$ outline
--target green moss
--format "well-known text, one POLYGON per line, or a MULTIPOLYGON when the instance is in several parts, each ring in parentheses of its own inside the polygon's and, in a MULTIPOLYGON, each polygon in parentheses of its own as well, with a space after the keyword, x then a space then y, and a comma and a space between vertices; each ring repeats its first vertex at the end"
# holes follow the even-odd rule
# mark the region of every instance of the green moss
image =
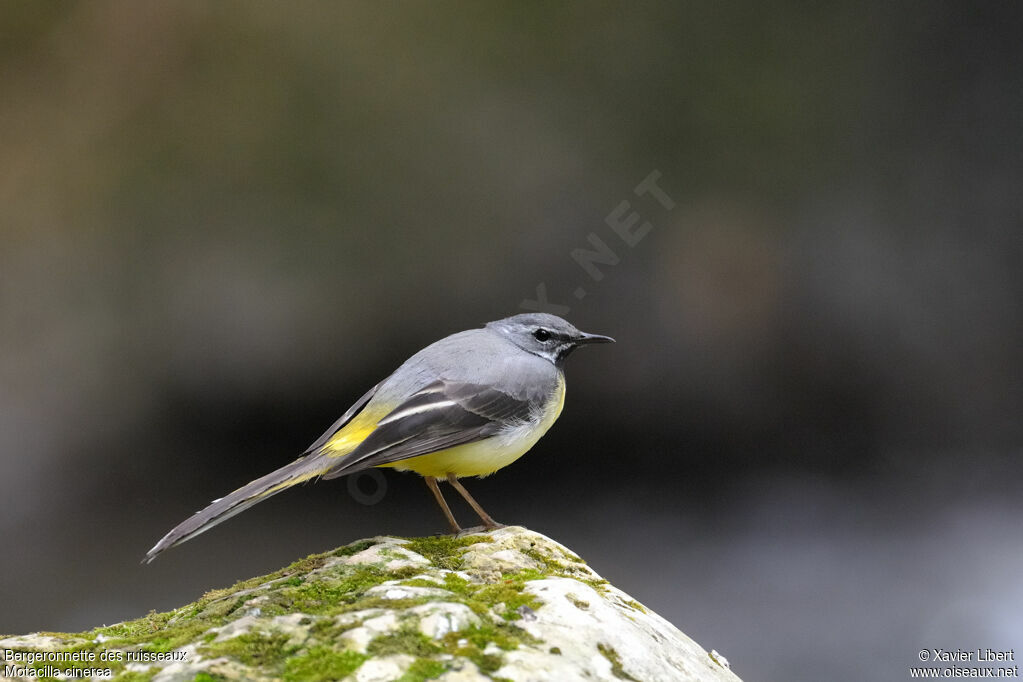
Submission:
POLYGON ((312 641, 326 641, 331 642, 338 641, 341 635, 345 632, 360 626, 362 621, 356 620, 344 623, 338 623, 333 617, 318 619, 310 625, 309 634, 312 641))
POLYGON ((304 576, 310 572, 323 567, 329 554, 322 553, 308 556, 291 564, 284 568, 265 576, 259 576, 238 582, 228 588, 213 590, 204 594, 200 602, 209 603, 230 596, 245 596, 238 594, 243 592, 247 593, 262 587, 269 587, 271 584, 296 575, 304 576))
MULTIPOLYGON (((259 607, 263 617, 298 611, 332 615, 350 610, 375 607, 402 608, 422 603, 422 600, 383 600, 361 598, 364 590, 396 576, 377 567, 364 565, 342 566, 310 581, 305 573, 323 567, 329 555, 319 554, 307 557, 271 574, 238 582, 230 588, 209 591, 193 603, 165 613, 150 612, 141 618, 75 635, 52 633, 56 637, 66 642, 66 650, 101 651, 132 648, 155 652, 171 651, 191 642, 202 641, 210 651, 215 650, 247 662, 281 657, 281 641, 252 635, 252 641, 245 636, 214 645, 211 641, 216 635, 209 630, 225 625, 252 598, 267 595, 259 607), (100 636, 104 639, 101 644, 94 641, 100 636), (68 640, 76 637, 76 644, 68 640)), ((103 664, 125 680, 143 679, 147 674, 123 672, 124 662, 111 661, 103 664)), ((361 541, 335 551, 335 556, 355 554, 373 545, 371 541, 361 541)))
MULTIPOLYGON (((533 569, 526 569, 521 571, 504 574, 500 582, 491 584, 472 583, 454 572, 445 573, 443 585, 439 585, 435 582, 422 579, 407 580, 401 584, 413 586, 432 587, 442 587, 454 595, 453 601, 463 603, 483 618, 489 618, 493 607, 500 604, 504 605, 502 616, 505 620, 517 620, 522 617, 518 612, 519 607, 526 606, 534 610, 543 605, 538 598, 523 590, 527 582, 545 577, 542 573, 533 569)), ((421 604, 433 600, 429 598, 423 598, 421 604)))
POLYGON ((179 626, 157 631, 161 633, 151 637, 139 647, 145 651, 161 652, 171 651, 177 648, 195 640, 211 626, 205 619, 191 622, 184 623, 179 626))
POLYGON ((151 635, 166 626, 167 622, 175 612, 159 613, 151 610, 147 615, 137 619, 116 625, 98 628, 93 631, 93 637, 101 634, 108 638, 131 641, 151 635))
POLYGON ((211 658, 225 656, 236 659, 246 665, 271 668, 276 668, 282 664, 287 657, 294 653, 298 648, 294 645, 289 645, 287 636, 277 633, 265 635, 257 632, 248 632, 224 641, 211 643, 200 648, 200 652, 205 656, 211 658))
POLYGON ((201 608, 194 609, 187 615, 186 619, 210 619, 225 618, 243 605, 250 597, 246 596, 239 596, 235 597, 231 595, 217 599, 201 608))
POLYGON ((582 559, 561 549, 560 554, 566 558, 572 565, 567 565, 536 549, 536 543, 532 542, 530 549, 522 550, 523 554, 530 557, 542 567, 542 571, 548 576, 563 577, 573 579, 588 585, 600 594, 606 594, 608 581, 603 579, 595 579, 588 577, 591 573, 581 568, 586 565, 582 559))
POLYGON ((297 586, 288 585, 277 590, 274 601, 288 610, 311 614, 321 613, 339 604, 350 603, 367 589, 388 580, 391 576, 378 567, 370 565, 357 565, 340 572, 340 576, 307 581, 297 586))
POLYGON ((575 564, 586 565, 586 561, 577 555, 563 548, 558 548, 558 550, 563 557, 568 561, 575 564))
POLYGON ((411 578, 422 573, 424 567, 418 566, 407 566, 390 570, 389 571, 390 579, 401 580, 411 578))
POLYGON ((559 575, 564 574, 570 571, 569 567, 547 555, 535 549, 535 542, 533 542, 530 549, 521 550, 523 554, 531 558, 541 566, 544 573, 548 575, 559 575))
POLYGON ((442 652, 441 647, 433 640, 423 634, 411 624, 407 624, 393 632, 379 636, 371 641, 367 647, 367 653, 374 657, 396 654, 407 654, 419 657, 427 657, 442 652))
POLYGON ((472 583, 456 573, 444 573, 444 587, 450 591, 459 594, 468 594, 475 589, 472 583))
POLYGON ((322 646, 317 646, 311 648, 304 654, 287 659, 281 679, 285 682, 324 682, 341 679, 355 672, 368 657, 362 654, 352 651, 337 651, 330 647, 322 646))
POLYGON ((342 557, 352 556, 361 552, 377 544, 371 540, 360 540, 345 546, 333 552, 333 556, 342 557))
POLYGON ((634 610, 638 611, 642 613, 647 613, 647 609, 635 600, 630 599, 621 601, 626 606, 634 610))
POLYGON ((411 664, 407 671, 396 682, 422 682, 438 677, 447 671, 447 666, 440 662, 425 658, 419 658, 411 664))
MULTIPOLYGON (((481 617, 488 618, 492 608, 499 604, 504 604, 505 611, 501 614, 507 620, 516 620, 522 617, 517 610, 524 605, 534 609, 538 608, 543 604, 538 598, 524 591, 524 587, 527 582, 544 577, 541 573, 532 569, 527 569, 517 572, 504 574, 499 583, 489 584, 473 583, 455 573, 445 573, 443 587, 455 596, 454 600, 466 605, 481 617)), ((436 583, 427 584, 426 580, 414 580, 405 582, 425 586, 439 587, 436 583)))
MULTIPOLYGON (((391 572, 378 564, 334 564, 324 569, 331 557, 353 556, 379 543, 367 539, 325 554, 312 555, 271 574, 241 581, 229 588, 210 591, 194 602, 166 613, 151 612, 139 619, 75 635, 55 634, 69 651, 74 647, 97 651, 134 648, 162 653, 196 641, 203 656, 225 656, 287 681, 337 679, 350 675, 369 657, 400 653, 418 657, 401 680, 419 682, 441 676, 451 665, 434 659, 443 653, 471 659, 485 675, 501 668, 503 653, 525 644, 540 645, 539 641, 514 624, 524 606, 537 611, 544 603, 525 588, 530 582, 552 576, 572 578, 603 592, 606 581, 593 579, 581 559, 561 549, 558 553, 538 542, 525 551, 538 568, 505 573, 495 582, 479 583, 452 572, 462 568, 462 554, 473 545, 494 540, 487 534, 460 537, 443 536, 411 539, 399 549, 382 551, 381 557, 407 558, 410 551, 423 556, 436 568, 447 569, 438 581, 417 577, 429 568, 411 565, 391 572), (337 650, 328 645, 346 631, 362 624, 358 620, 337 624, 336 615, 371 609, 385 609, 396 612, 439 599, 432 597, 389 599, 365 594, 368 589, 391 580, 413 587, 441 587, 454 595, 441 599, 464 604, 479 616, 482 624, 433 640, 420 633, 409 618, 399 631, 373 639, 366 654, 337 650), (301 623, 309 628, 310 643, 324 643, 304 649, 281 634, 263 634, 253 631, 222 642, 215 642, 216 630, 248 610, 247 604, 258 597, 259 614, 265 618, 287 613, 307 614, 301 623), (94 642, 98 635, 104 635, 103 643, 94 642)), ((106 663, 123 682, 138 682, 152 678, 150 673, 127 673, 123 663, 106 663)), ((601 645, 600 652, 611 662, 615 676, 629 680, 614 649, 601 645)), ((572 594, 569 598, 580 609, 590 604, 572 594)), ((220 678, 208 672, 195 678, 209 682, 220 678)), ((629 601, 626 606, 642 610, 640 604, 629 601)))
POLYGON ((464 640, 478 647, 482 650, 492 643, 506 651, 516 649, 524 639, 533 639, 525 631, 512 625, 499 624, 501 625, 488 625, 474 626, 446 635, 444 640, 449 646, 453 645, 458 646, 460 641, 464 640))
POLYGON ((504 651, 514 650, 524 643, 537 644, 538 640, 525 631, 510 623, 498 623, 471 627, 455 632, 447 634, 442 641, 445 651, 453 655, 468 658, 485 674, 493 673, 503 665, 501 655, 483 652, 491 643, 504 651))
MULTIPOLYGON (((328 557, 328 553, 321 553, 312 555, 294 562, 288 566, 268 576, 272 580, 281 577, 287 577, 296 574, 305 575, 324 566, 328 557)), ((261 580, 266 581, 265 578, 262 579, 258 577, 243 582, 256 584, 252 586, 257 586, 261 584, 261 580)))
POLYGON ((206 673, 208 672, 198 672, 191 682, 226 682, 227 678, 221 675, 206 673))
POLYGON ((422 578, 417 578, 413 579, 402 580, 401 585, 405 586, 414 587, 441 588, 442 584, 436 581, 422 578))
POLYGON ((593 588, 598 594, 605 595, 607 592, 607 587, 610 583, 605 579, 586 579, 573 576, 568 576, 593 588))
POLYGON ((409 541, 403 546, 427 558, 435 567, 457 570, 461 565, 461 554, 458 550, 471 545, 483 542, 493 542, 493 539, 485 535, 473 535, 464 537, 446 536, 434 536, 418 538, 405 538, 409 541))
POLYGON ((409 561, 413 559, 412 555, 409 552, 397 547, 390 546, 386 547, 382 547, 379 552, 380 556, 388 560, 409 561))
POLYGON ((524 591, 525 584, 530 581, 545 578, 544 574, 534 569, 525 569, 517 572, 504 574, 500 582, 477 587, 472 596, 477 600, 490 607, 501 603, 505 604, 505 612, 501 615, 507 620, 518 620, 521 616, 518 611, 523 605, 535 610, 542 606, 542 602, 534 595, 524 591))
POLYGON ((339 615, 345 613, 360 611, 371 609, 384 609, 401 610, 427 603, 432 600, 427 597, 421 597, 405 599, 387 599, 383 597, 374 596, 359 599, 349 604, 340 605, 329 611, 327 615, 339 615))
POLYGON ((634 682, 640 682, 636 679, 625 671, 621 663, 620 657, 616 650, 609 645, 598 643, 598 650, 610 663, 612 667, 612 674, 617 678, 634 682))
POLYGON ((423 603, 424 599, 390 600, 363 596, 368 589, 396 578, 400 573, 388 572, 375 565, 337 566, 337 571, 314 580, 307 580, 299 584, 284 583, 272 592, 268 593, 266 602, 259 604, 263 614, 269 616, 298 612, 314 615, 333 615, 372 607, 399 608, 423 603))
MULTIPOLYGON (((238 582, 230 588, 209 591, 197 601, 173 611, 162 613, 151 612, 141 618, 112 626, 99 628, 85 635, 91 640, 100 634, 109 639, 103 645, 106 649, 138 645, 146 651, 169 651, 195 640, 211 628, 224 625, 232 614, 252 598, 268 591, 271 583, 283 581, 286 589, 301 590, 306 581, 298 574, 324 566, 325 554, 310 556, 272 574, 238 582), (239 590, 247 593, 238 595, 239 590)), ((292 603, 274 603, 272 598, 267 604, 259 605, 265 616, 283 613, 292 603)), ((358 589, 367 575, 361 574, 349 583, 350 589, 358 589)), ((380 581, 385 577, 373 578, 380 581)))
POLYGON ((529 549, 521 550, 524 554, 540 564, 548 574, 576 577, 582 574, 590 574, 585 568, 586 563, 581 558, 560 548, 552 548, 563 558, 568 562, 567 564, 557 559, 550 553, 550 549, 545 547, 543 551, 536 549, 537 542, 531 541, 529 549))
POLYGON ((562 650, 558 647, 552 647, 549 649, 549 653, 553 655, 562 655, 562 650))

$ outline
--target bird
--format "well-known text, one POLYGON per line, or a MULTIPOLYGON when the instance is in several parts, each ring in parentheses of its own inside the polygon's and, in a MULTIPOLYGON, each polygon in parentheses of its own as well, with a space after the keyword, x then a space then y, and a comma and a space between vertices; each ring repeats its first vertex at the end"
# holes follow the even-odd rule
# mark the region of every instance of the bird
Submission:
POLYGON ((437 483, 444 480, 466 500, 488 530, 501 527, 466 490, 459 478, 487 476, 519 459, 547 432, 561 414, 566 393, 564 362, 581 345, 615 342, 610 336, 582 332, 563 318, 549 313, 535 312, 515 315, 442 338, 411 356, 390 375, 370 389, 294 461, 218 499, 173 528, 145 555, 142 563, 149 563, 166 550, 189 540, 283 490, 314 479, 332 479, 380 466, 422 475, 454 535, 462 532, 437 483))

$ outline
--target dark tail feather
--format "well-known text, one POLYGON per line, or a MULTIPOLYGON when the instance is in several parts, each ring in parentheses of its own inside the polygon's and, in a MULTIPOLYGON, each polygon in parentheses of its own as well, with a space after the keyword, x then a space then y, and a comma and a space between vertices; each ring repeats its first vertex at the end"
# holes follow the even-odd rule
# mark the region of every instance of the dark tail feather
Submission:
POLYGON ((287 488, 320 475, 331 465, 321 455, 310 455, 301 458, 277 470, 250 483, 222 498, 213 501, 209 506, 193 515, 167 533, 153 548, 148 551, 142 563, 150 563, 163 551, 191 539, 254 505, 287 488))

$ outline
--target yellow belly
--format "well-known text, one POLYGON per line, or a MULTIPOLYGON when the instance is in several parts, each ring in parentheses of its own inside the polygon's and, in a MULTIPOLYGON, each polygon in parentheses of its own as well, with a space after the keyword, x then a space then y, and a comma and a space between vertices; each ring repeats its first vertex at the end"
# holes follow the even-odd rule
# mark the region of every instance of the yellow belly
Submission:
POLYGON ((486 476, 510 464, 526 453, 549 429, 561 414, 565 397, 565 382, 563 376, 558 378, 558 385, 539 422, 512 428, 502 433, 483 440, 384 465, 399 470, 411 470, 423 476, 442 478, 453 472, 457 477, 486 476))

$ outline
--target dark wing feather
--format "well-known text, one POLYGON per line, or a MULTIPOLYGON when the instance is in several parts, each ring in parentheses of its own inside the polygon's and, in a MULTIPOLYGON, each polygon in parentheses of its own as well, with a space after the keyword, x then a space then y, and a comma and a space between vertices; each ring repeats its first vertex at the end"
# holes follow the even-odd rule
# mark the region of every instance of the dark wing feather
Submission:
POLYGON ((476 384, 452 382, 440 380, 425 387, 402 403, 379 422, 375 430, 333 469, 325 474, 322 478, 331 479, 371 467, 394 462, 481 440, 492 436, 508 425, 529 420, 535 407, 531 401, 515 397, 497 389, 476 384))

